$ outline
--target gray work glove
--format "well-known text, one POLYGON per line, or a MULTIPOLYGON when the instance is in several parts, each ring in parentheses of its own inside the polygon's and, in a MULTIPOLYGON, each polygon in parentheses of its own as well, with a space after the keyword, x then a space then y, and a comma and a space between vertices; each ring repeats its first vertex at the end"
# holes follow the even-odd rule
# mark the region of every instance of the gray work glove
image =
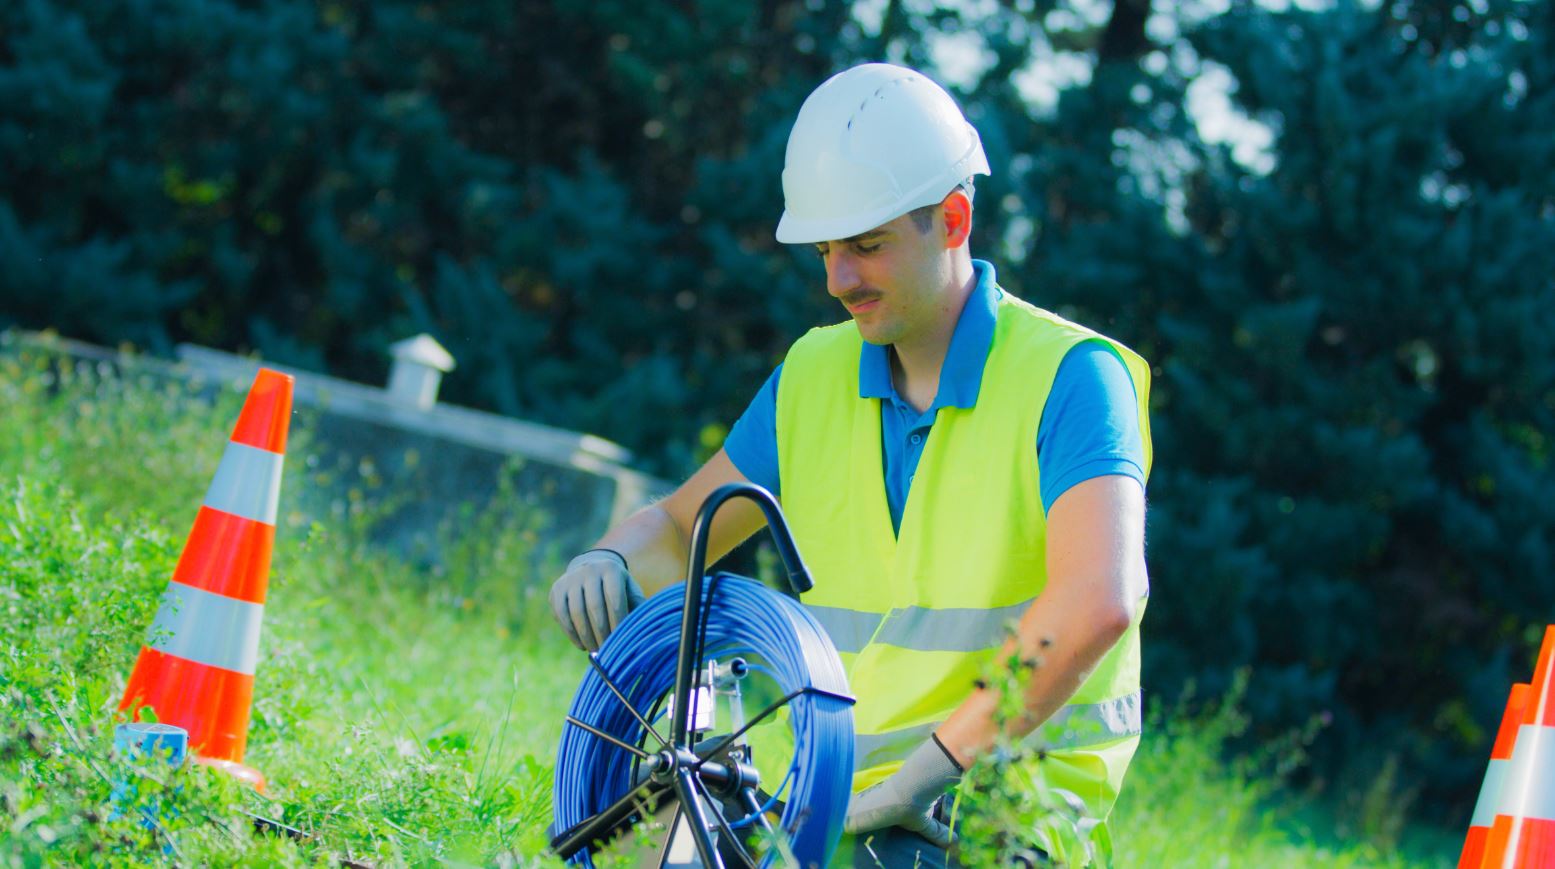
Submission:
POLYGON ((855 835, 891 826, 898 826, 919 834, 941 848, 949 848, 954 838, 949 827, 932 816, 933 804, 960 779, 962 772, 939 744, 931 737, 913 751, 896 773, 852 797, 845 819, 844 832, 855 835))
POLYGON ((591 550, 574 558, 561 577, 554 582, 549 597, 554 616, 575 646, 587 651, 597 651, 630 611, 645 600, 644 592, 628 572, 624 558, 613 552, 604 550, 591 550))

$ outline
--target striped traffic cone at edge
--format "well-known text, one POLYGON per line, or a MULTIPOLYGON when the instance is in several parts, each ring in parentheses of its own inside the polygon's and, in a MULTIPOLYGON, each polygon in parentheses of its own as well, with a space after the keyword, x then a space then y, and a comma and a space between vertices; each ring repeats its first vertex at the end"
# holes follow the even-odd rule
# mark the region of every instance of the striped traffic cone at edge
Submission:
POLYGON ((263 792, 265 779, 258 771, 243 764, 261 625, 271 559, 283 462, 291 411, 293 378, 264 368, 256 377, 135 666, 119 708, 138 718, 141 708, 151 706, 158 721, 185 728, 197 763, 220 768, 263 792))
POLYGON ((1488 767, 1475 806, 1457 869, 1479 869, 1484 856, 1487 840, 1494 820, 1497 803, 1507 775, 1515 739, 1521 724, 1531 691, 1530 684, 1513 684, 1493 746, 1488 767))
POLYGON ((1555 867, 1555 624, 1547 627, 1532 682, 1528 703, 1521 718, 1505 780, 1502 786, 1481 866, 1487 869, 1532 869, 1536 867, 1555 867))

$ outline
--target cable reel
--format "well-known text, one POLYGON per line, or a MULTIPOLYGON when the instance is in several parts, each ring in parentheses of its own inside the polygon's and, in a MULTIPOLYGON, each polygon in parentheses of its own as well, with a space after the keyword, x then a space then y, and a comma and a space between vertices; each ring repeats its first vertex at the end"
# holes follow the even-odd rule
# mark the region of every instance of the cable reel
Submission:
POLYGON ((794 599, 748 578, 724 572, 704 577, 709 528, 715 511, 733 497, 749 498, 762 508, 795 596, 813 587, 776 500, 765 489, 749 484, 730 484, 713 492, 698 512, 692 533, 687 581, 658 593, 630 613, 594 655, 569 711, 558 748, 553 793, 553 851, 573 864, 592 868, 594 856, 631 853, 642 866, 715 868, 826 865, 840 838, 851 787, 854 748, 851 697, 836 648, 814 617, 794 599), (782 781, 762 782, 746 734, 783 712, 793 736, 794 756, 782 781), (744 705, 752 687, 781 695, 752 716, 744 705), (668 832, 654 848, 642 849, 649 820, 668 832), (753 832, 769 846, 762 856, 753 855, 746 838, 753 832), (775 825, 768 815, 781 800, 784 804, 775 825), (717 721, 719 708, 728 709, 728 722, 717 721))

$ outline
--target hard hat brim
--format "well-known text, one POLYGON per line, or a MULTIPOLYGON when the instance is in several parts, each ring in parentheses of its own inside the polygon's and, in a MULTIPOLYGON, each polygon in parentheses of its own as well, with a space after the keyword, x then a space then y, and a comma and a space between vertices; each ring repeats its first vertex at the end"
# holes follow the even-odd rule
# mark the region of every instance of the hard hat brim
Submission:
POLYGON ((908 209, 896 214, 889 209, 877 213, 822 220, 806 220, 796 217, 785 209, 776 229, 775 235, 778 242, 785 244, 809 244, 836 241, 852 237, 876 228, 913 209, 908 209))
POLYGON ((975 175, 990 175, 990 168, 975 129, 967 125, 972 142, 966 153, 936 179, 932 179, 921 186, 917 195, 907 194, 910 198, 871 211, 821 219, 806 219, 797 217, 786 207, 775 231, 776 241, 785 244, 809 244, 841 240, 864 233, 918 208, 940 202, 960 183, 975 175))

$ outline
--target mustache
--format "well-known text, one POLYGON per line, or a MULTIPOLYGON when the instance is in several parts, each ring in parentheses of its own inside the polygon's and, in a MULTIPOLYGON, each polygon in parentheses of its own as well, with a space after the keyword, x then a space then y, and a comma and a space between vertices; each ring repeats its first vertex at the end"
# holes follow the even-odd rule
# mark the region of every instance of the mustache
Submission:
POLYGON ((880 295, 877 291, 858 291, 839 297, 839 301, 847 307, 852 308, 879 299, 880 295))

